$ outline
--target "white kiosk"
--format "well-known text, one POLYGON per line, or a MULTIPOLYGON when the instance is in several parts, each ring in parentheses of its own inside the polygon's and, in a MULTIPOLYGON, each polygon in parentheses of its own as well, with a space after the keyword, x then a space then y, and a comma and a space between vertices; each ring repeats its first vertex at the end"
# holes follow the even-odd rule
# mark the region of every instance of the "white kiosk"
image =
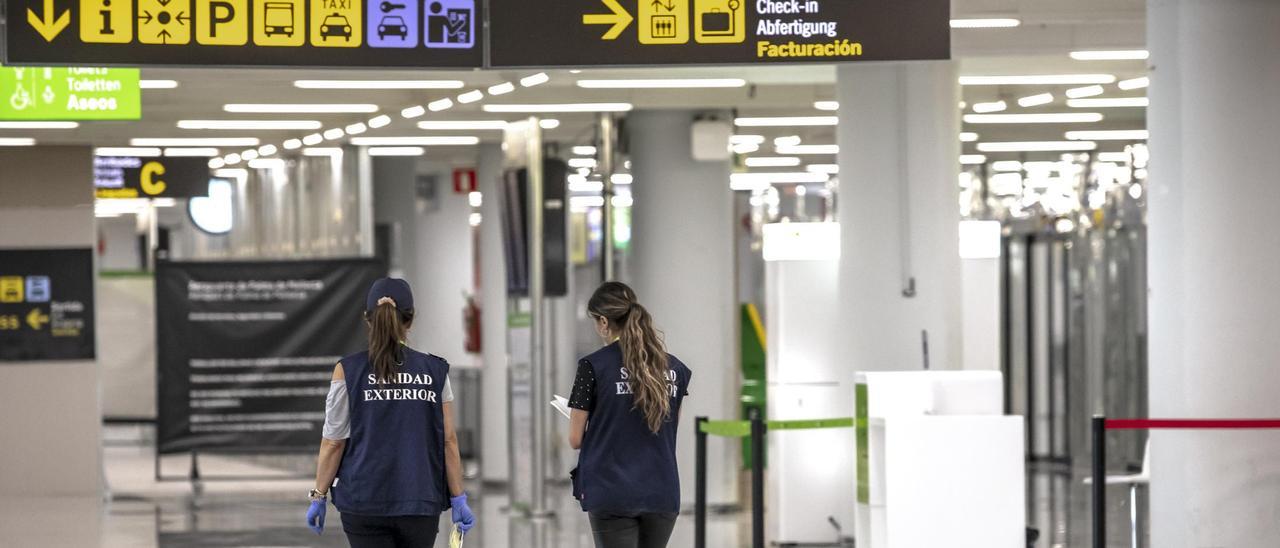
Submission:
POLYGON ((856 374, 857 484, 858 513, 857 546, 875 548, 913 548, 943 546, 950 548, 1025 548, 1025 464, 1022 417, 1003 415, 1002 373, 994 371, 919 371, 915 372, 868 372, 856 374))

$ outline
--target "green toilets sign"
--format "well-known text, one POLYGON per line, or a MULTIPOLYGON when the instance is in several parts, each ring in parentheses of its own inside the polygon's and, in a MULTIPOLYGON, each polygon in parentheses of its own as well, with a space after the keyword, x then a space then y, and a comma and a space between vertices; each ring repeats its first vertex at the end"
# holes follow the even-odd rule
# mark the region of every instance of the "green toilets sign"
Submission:
POLYGON ((0 67, 0 120, 82 121, 95 120, 137 120, 141 118, 140 71, 134 68, 37 67, 0 67))

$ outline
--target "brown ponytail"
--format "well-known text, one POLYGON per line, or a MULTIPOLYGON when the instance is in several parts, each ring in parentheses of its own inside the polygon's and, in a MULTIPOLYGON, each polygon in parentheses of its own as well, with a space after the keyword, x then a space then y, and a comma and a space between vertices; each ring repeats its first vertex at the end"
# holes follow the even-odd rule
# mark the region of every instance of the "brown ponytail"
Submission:
POLYGON ((627 370, 632 387, 635 408, 641 411, 650 430, 656 434, 669 418, 671 405, 668 379, 669 363, 662 335, 654 326, 652 317, 646 309, 637 302, 634 290, 619 282, 607 282, 595 291, 588 304, 588 310, 593 314, 607 319, 612 329, 619 334, 624 366, 627 370))
POLYGON ((369 327, 369 357, 376 379, 383 383, 389 382, 396 367, 403 364, 404 356, 401 346, 412 320, 412 312, 402 314, 396 307, 395 303, 388 300, 379 304, 372 313, 367 313, 366 317, 369 327))

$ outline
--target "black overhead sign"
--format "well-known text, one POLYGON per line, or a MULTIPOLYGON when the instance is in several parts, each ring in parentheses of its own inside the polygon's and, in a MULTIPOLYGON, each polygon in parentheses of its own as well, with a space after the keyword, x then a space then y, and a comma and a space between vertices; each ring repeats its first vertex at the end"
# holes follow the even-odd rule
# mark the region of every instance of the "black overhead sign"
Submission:
POLYGON ((483 64, 481 0, 6 0, 10 20, 6 28, 7 64, 64 65, 173 65, 383 67, 478 67, 483 64))
POLYGON ((950 58, 950 0, 490 0, 490 65, 495 67, 793 63, 808 62, 838 63, 854 61, 946 59, 950 58))
POLYGON ((95 358, 94 273, 92 249, 48 249, 0 250, 0 361, 73 360, 90 360, 95 358))
POLYGON ((207 196, 210 177, 207 159, 182 157, 172 158, 118 157, 96 156, 94 160, 94 173, 96 197, 101 199, 120 198, 187 198, 207 196))

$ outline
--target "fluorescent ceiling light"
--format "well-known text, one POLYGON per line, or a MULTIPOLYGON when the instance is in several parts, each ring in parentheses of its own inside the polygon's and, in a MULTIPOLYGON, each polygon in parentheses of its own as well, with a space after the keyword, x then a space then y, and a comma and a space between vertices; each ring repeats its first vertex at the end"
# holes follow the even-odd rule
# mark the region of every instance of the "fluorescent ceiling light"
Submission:
POLYGON ((279 151, 276 146, 272 144, 268 144, 262 146, 257 149, 261 156, 270 156, 275 154, 279 151))
POLYGON ((812 144, 808 145, 797 145, 781 146, 775 147, 776 152, 780 154, 801 155, 811 155, 838 154, 839 150, 839 146, 835 144, 821 144, 815 145, 812 144))
POLYGON ((367 153, 371 156, 421 156, 425 154, 425 149, 421 147, 410 146, 396 147, 370 147, 367 153))
POLYGON ((221 158, 215 158, 210 159, 207 164, 209 168, 214 169, 219 169, 225 166, 225 161, 221 158))
POLYGON ((345 132, 350 135, 356 135, 361 134, 366 132, 368 128, 365 123, 355 123, 345 127, 345 132))
POLYGON ((1135 107, 1144 108, 1150 105, 1148 97, 1129 97, 1127 98, 1092 98, 1070 99, 1067 103, 1069 107, 1076 108, 1108 108, 1135 107))
POLYGON ((974 132, 961 132, 959 135, 959 140, 962 142, 976 142, 979 138, 979 134, 974 132))
POLYGON ((174 89, 178 87, 179 83, 175 80, 151 79, 138 80, 140 89, 174 89))
POLYGON ((570 198, 570 202, 571 210, 578 211, 593 207, 603 207, 604 203, 604 198, 600 196, 575 196, 570 198))
POLYGON ((810 164, 806 166, 806 171, 817 173, 836 174, 839 172, 839 168, 838 164, 810 164))
POLYGON ((577 87, 588 89, 683 89, 706 88, 738 88, 746 86, 746 80, 738 78, 685 78, 683 79, 586 79, 577 81, 577 87))
POLYGON ((522 78, 519 83, 524 87, 533 87, 545 83, 549 80, 549 76, 545 73, 538 73, 522 78))
POLYGON ((343 149, 338 147, 310 147, 302 149, 302 155, 310 157, 328 157, 343 156, 343 149))
POLYGON ((486 120, 454 121, 432 120, 428 121, 417 122, 418 128, 426 130, 442 130, 446 131, 461 130, 502 130, 506 128, 508 123, 502 120, 486 120))
POLYGON ((0 146, 34 146, 36 143, 35 139, 31 138, 22 138, 0 137, 0 146))
POLYGON ((572 178, 571 176, 569 184, 569 190, 572 192, 601 192, 605 184, 601 181, 590 181, 580 178, 572 178))
POLYGON ((1075 99, 1100 95, 1105 91, 1101 85, 1092 85, 1088 86, 1068 89, 1065 93, 1069 99, 1075 99))
POLYGON ((302 143, 300 139, 293 138, 288 140, 284 141, 283 146, 286 150, 294 150, 302 147, 302 143))
POLYGON ((973 108, 974 112, 979 113, 987 113, 1003 111, 1007 109, 1007 105, 1005 101, 1001 100, 999 101, 974 103, 973 108))
POLYGON ((595 146, 572 146, 571 152, 576 155, 583 156, 593 156, 596 154, 597 150, 595 146))
POLYGON ((739 117, 734 120, 735 125, 741 127, 776 127, 799 126, 834 126, 838 124, 838 116, 796 116, 794 117, 739 117))
POLYGON ((563 104, 488 104, 483 106, 483 111, 498 113, 558 113, 581 112, 626 112, 632 109, 633 105, 629 103, 565 103, 563 104))
POLYGON ((322 136, 327 140, 336 140, 341 138, 345 136, 345 132, 340 128, 332 128, 323 132, 322 136))
POLYGON ((426 109, 421 105, 415 105, 417 106, 408 107, 401 110, 401 115, 403 118, 410 119, 421 117, 426 113, 426 109))
POLYGON ((311 146, 318 144, 324 140, 322 135, 318 133, 314 133, 303 137, 302 142, 304 145, 311 146))
POLYGON ((616 173, 609 178, 614 184, 621 185, 628 185, 632 184, 633 180, 633 176, 628 173, 616 173))
POLYGON ((219 155, 219 149, 211 147, 171 147, 164 149, 164 156, 169 157, 213 157, 219 155))
POLYGON ((457 102, 464 104, 470 104, 482 100, 484 97, 484 93, 479 89, 460 94, 457 97, 457 102))
POLYGON ((323 126, 320 121, 304 120, 181 120, 177 122, 177 128, 192 130, 309 130, 318 129, 323 126))
POLYGON ((0 121, 0 129, 74 129, 79 127, 79 123, 71 121, 0 121))
POLYGON ((487 89, 488 93, 495 96, 509 93, 515 90, 514 84, 510 82, 505 82, 503 83, 491 86, 487 89))
POLYGON ((260 142, 259 138, 245 137, 241 138, 136 138, 130 139, 130 145, 135 146, 180 147, 235 147, 258 146, 260 142))
POLYGON ((1130 155, 1126 152, 1102 152, 1097 155, 1097 160, 1104 162, 1109 162, 1122 163, 1131 161, 1130 155))
POLYGON ((826 101, 814 101, 814 108, 818 110, 829 111, 838 111, 839 107, 839 101, 828 100, 826 101))
POLYGON ((1084 61, 1113 60, 1143 60, 1148 59, 1149 55, 1148 50, 1087 50, 1083 51, 1073 51, 1069 54, 1072 59, 1084 61))
POLYGON ((1014 160, 1003 160, 999 161, 993 162, 991 167, 994 171, 1005 172, 1018 172, 1023 170, 1022 162, 1014 160))
POLYGON ((992 153, 997 152, 1041 152, 1045 151, 1052 152, 1089 151, 1097 149, 1097 143, 1090 141, 1023 141, 1019 142, 989 142, 977 144, 977 149, 982 152, 992 153))
POLYGON ((754 144, 763 144, 767 139, 761 135, 732 135, 730 138, 730 143, 733 144, 749 143, 754 144))
POLYGON ((730 145, 730 150, 734 153, 742 155, 753 153, 760 150, 760 145, 752 142, 743 142, 730 145))
POLYGON ((800 165, 801 161, 799 157, 791 156, 785 156, 781 157, 749 157, 744 160, 747 167, 795 167, 800 165))
POLYGON ((1025 75, 1003 76, 961 76, 958 81, 962 85, 1072 85, 1109 84, 1116 81, 1116 76, 1105 74, 1058 74, 1056 75, 1025 75))
POLYGON ((1118 87, 1123 90, 1130 90, 1146 88, 1149 86, 1149 77, 1140 77, 1138 78, 1129 79, 1118 82, 1118 87))
POLYGON ((156 147, 100 147, 94 149, 94 156, 106 156, 110 157, 121 156, 146 157, 157 157, 161 155, 161 149, 156 147))
POLYGON ((950 27, 970 29, 977 28, 1011 28, 1021 26, 1021 20, 1014 18, 964 18, 950 20, 950 27))
POLYGON ((1041 124, 1054 123, 1092 123, 1102 121, 1104 117, 1099 113, 1039 113, 1037 114, 966 114, 963 118, 965 123, 980 124, 1028 124, 1037 123, 1041 124))
POLYGON ((734 173, 730 175, 730 189, 735 190, 759 190, 767 188, 773 184, 812 183, 826 183, 830 177, 827 173, 801 172, 748 173, 734 173))
POLYGON ((778 137, 773 140, 774 147, 780 147, 795 146, 802 143, 801 137, 797 135, 793 135, 789 136, 778 137))
POLYGON ((558 128, 561 124, 560 120, 556 119, 540 119, 539 124, 540 128, 545 129, 553 129, 558 128))
POLYGON ((985 163, 986 159, 986 156, 981 154, 963 154, 959 156, 959 163, 963 165, 979 165, 985 163))
POLYGON ((1069 131, 1065 133, 1065 137, 1069 140, 1146 140, 1150 137, 1148 130, 1099 130, 1095 131, 1069 131))
POLYGON ((260 158, 251 160, 247 164, 249 168, 258 169, 281 169, 286 167, 286 163, 285 160, 278 158, 260 158))
POLYGON ((239 164, 242 160, 241 156, 236 153, 232 153, 222 157, 226 165, 235 165, 239 164))
POLYGON ((459 80, 299 80, 294 82, 294 86, 301 89, 363 90, 456 89, 463 87, 465 83, 459 80))
POLYGON ((223 107, 224 111, 232 113, 286 114, 315 114, 338 113, 373 113, 378 111, 379 107, 374 104, 225 104, 223 107))
POLYGON ((1017 102, 1022 107, 1030 107, 1048 104, 1053 102, 1054 98, 1053 93, 1042 93, 1038 94, 1019 98, 1017 102))
POLYGON ((428 109, 434 112, 445 110, 450 108, 454 105, 452 99, 446 98, 433 101, 428 104, 428 109))
POLYGON ((259 158, 259 153, 254 149, 243 151, 240 155, 243 159, 248 160, 253 160, 259 158))
POLYGON ((387 115, 382 115, 372 118, 368 122, 368 126, 371 128, 379 128, 387 126, 391 123, 391 118, 387 115))
POLYGON ((597 161, 593 158, 572 158, 567 161, 568 166, 574 168, 586 168, 590 169, 596 167, 597 161))
POLYGON ((351 139, 351 144, 359 146, 369 146, 373 147, 382 146, 392 147, 397 146, 458 146, 475 145, 479 143, 480 139, 474 136, 410 136, 408 137, 356 137, 351 139))

